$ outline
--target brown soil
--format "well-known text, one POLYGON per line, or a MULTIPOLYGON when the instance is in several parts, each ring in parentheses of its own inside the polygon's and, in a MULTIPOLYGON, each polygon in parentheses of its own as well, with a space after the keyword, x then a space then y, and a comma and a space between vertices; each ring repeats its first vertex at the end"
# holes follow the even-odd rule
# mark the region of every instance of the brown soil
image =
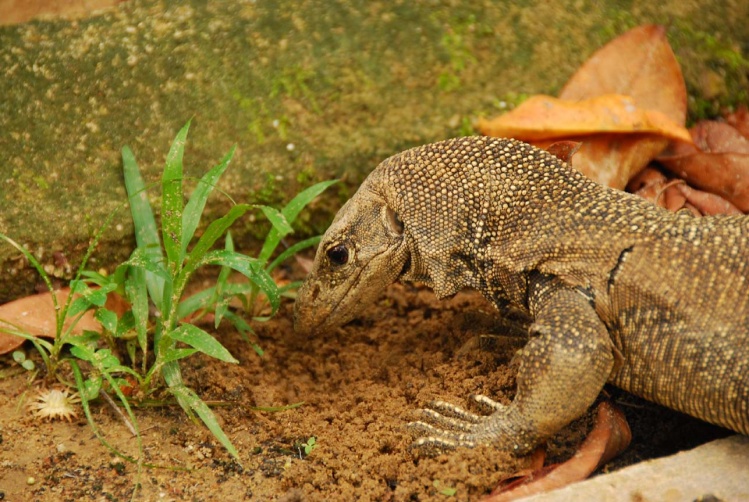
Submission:
MULTIPOLYGON (((476 336, 498 331, 493 310, 476 294, 463 293, 446 302, 438 302, 429 290, 395 284, 363 319, 333 333, 308 339, 293 333, 290 302, 274 320, 258 327, 260 343, 267 353, 261 358, 234 331, 224 330, 217 336, 241 362, 234 366, 196 355, 182 363, 187 382, 206 400, 224 401, 229 405, 215 408, 223 427, 240 452, 241 465, 232 459, 203 426, 191 423, 178 406, 137 410, 147 461, 166 468, 147 468, 138 476, 137 467, 114 456, 94 436, 84 417, 67 422, 46 422, 32 417, 23 404, 33 395, 25 374, 0 380, 0 489, 6 500, 128 500, 139 482, 139 500, 444 500, 436 487, 457 489, 455 500, 474 500, 491 491, 500 478, 522 466, 524 461, 489 449, 461 450, 429 459, 409 450, 412 439, 404 425, 416 417, 415 410, 436 397, 465 406, 468 394, 481 393, 508 402, 514 393, 513 344, 500 343, 490 351, 476 349, 476 336), (280 412, 253 412, 255 406, 279 406, 302 401, 303 407, 280 412), (307 456, 299 444, 314 435, 319 445, 307 456)), ((612 466, 623 465, 656 455, 670 453, 724 433, 720 430, 619 393, 635 435, 635 445, 612 466)), ((94 405, 95 420, 115 449, 137 457, 136 442, 108 405, 94 405)), ((570 455, 586 431, 587 420, 582 420, 560 433, 550 448, 552 462, 570 455)), ((0 368, 14 364, 8 355, 1 357, 0 368)))

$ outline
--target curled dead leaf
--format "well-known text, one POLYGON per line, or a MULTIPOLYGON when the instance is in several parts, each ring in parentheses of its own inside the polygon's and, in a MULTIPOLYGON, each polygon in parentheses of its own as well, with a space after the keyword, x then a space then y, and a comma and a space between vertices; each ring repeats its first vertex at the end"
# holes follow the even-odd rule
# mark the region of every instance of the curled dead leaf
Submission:
POLYGON ((626 189, 654 203, 654 204, 674 212, 687 208, 697 216, 722 214, 729 215, 738 215, 742 213, 737 207, 718 195, 692 188, 683 179, 670 179, 655 167, 647 167, 631 180, 626 189))
POLYGON ((669 180, 662 172, 653 167, 647 167, 635 176, 627 186, 627 190, 650 201, 657 206, 665 208, 671 211, 675 212, 683 208, 686 202, 686 197, 678 191, 674 185, 674 181, 681 182, 681 180, 669 180))
POLYGON ((729 124, 711 121, 704 121, 695 125, 690 131, 694 139, 694 145, 678 144, 672 145, 667 152, 657 158, 658 162, 696 188, 718 195, 743 212, 749 211, 749 141, 729 124))
POLYGON ((727 215, 743 215, 742 211, 727 200, 716 194, 699 190, 690 187, 683 181, 675 186, 684 196, 689 204, 704 215, 716 215, 720 214, 727 215))
POLYGON ((626 449, 631 441, 631 432, 622 412, 615 407, 609 401, 604 401, 598 406, 595 426, 572 459, 559 465, 543 468, 542 474, 537 472, 530 475, 528 483, 512 483, 512 489, 508 490, 503 484, 489 496, 483 499, 483 502, 501 502, 515 500, 535 494, 547 492, 587 478, 590 474, 626 449))

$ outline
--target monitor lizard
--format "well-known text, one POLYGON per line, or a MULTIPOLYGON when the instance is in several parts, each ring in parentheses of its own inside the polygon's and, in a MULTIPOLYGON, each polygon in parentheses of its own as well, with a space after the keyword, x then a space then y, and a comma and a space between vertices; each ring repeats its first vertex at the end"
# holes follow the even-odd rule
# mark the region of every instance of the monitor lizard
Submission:
POLYGON ((464 137, 413 148, 385 160, 365 180, 355 195, 343 206, 322 239, 311 272, 298 293, 295 308, 295 328, 306 334, 330 329, 352 320, 394 281, 417 281, 430 286, 441 299, 468 287, 477 290, 499 309, 510 304, 530 316, 529 341, 520 351, 516 395, 508 406, 479 395, 477 400, 493 409, 491 415, 478 415, 439 400, 423 411, 424 420, 409 424, 419 437, 416 446, 450 448, 488 443, 522 455, 587 411, 607 381, 638 396, 744 434, 749 431, 749 216, 695 217, 687 212, 671 213, 631 194, 598 185, 547 152, 515 140, 484 137, 464 137))

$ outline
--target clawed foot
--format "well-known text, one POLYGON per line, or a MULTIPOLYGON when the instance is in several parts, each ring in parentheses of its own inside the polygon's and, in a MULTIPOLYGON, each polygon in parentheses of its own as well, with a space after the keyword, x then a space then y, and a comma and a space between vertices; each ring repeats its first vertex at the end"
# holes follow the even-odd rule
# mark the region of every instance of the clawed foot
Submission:
POLYGON ((501 437, 497 426, 502 420, 507 407, 483 395, 472 395, 471 398, 482 408, 491 413, 486 415, 478 415, 470 412, 458 406, 441 401, 434 401, 428 404, 428 408, 419 410, 424 420, 409 423, 408 427, 418 438, 411 446, 423 451, 444 450, 450 450, 460 447, 473 448, 480 444, 493 442, 501 437))

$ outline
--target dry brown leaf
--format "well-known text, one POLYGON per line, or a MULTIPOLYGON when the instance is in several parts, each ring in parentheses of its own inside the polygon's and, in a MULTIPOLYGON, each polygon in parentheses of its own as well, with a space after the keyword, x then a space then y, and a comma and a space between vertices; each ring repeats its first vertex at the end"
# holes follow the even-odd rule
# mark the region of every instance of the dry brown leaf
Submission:
POLYGON ((544 148, 554 156, 566 163, 570 163, 573 156, 580 148, 582 144, 581 142, 573 141, 565 141, 552 142, 548 147, 544 148))
POLYGON ((666 37, 666 30, 663 26, 653 25, 643 25, 627 32, 616 38, 594 53, 577 71, 566 84, 558 98, 576 101, 606 94, 621 94, 631 96, 639 108, 658 111, 670 118, 674 122, 681 125, 685 123, 687 108, 687 97, 686 88, 679 64, 675 57, 666 37))
POLYGON ((690 204, 704 215, 716 215, 720 214, 727 215, 743 215, 742 211, 730 202, 716 194, 695 189, 688 186, 684 181, 675 186, 684 196, 688 204, 690 204))
POLYGON ((482 501, 486 502, 501 502, 515 500, 535 494, 547 492, 587 478, 591 473, 626 449, 631 441, 631 432, 622 412, 605 400, 598 407, 595 426, 573 458, 561 464, 543 469, 544 473, 531 475, 531 479, 528 483, 517 485, 513 484, 513 488, 506 492, 502 486, 482 501))
POLYGON ((684 183, 680 180, 670 180, 660 171, 653 167, 646 167, 631 180, 627 187, 627 190, 650 201, 654 204, 674 212, 684 208, 687 200, 685 196, 676 188, 675 183, 684 183))
POLYGON ((311 272, 314 261, 308 258, 303 257, 299 255, 295 255, 295 259, 296 261, 300 266, 304 272, 309 273, 311 272))
POLYGON ((690 131, 694 139, 694 145, 676 144, 656 160, 676 175, 686 180, 688 184, 721 197, 743 212, 749 211, 749 141, 729 124, 711 121, 703 121, 694 126, 690 131))
POLYGON ((704 152, 715 153, 738 153, 749 154, 749 139, 745 138, 736 128, 729 124, 715 121, 701 121, 693 126, 690 130, 696 148, 704 152))
MULTIPOLYGON (((0 306, 0 326, 13 327, 39 337, 55 339, 56 329, 55 311, 50 291, 15 300, 0 306)), ((101 331, 101 325, 93 317, 93 312, 87 311, 74 328, 74 333, 80 333, 84 330, 101 331)), ((5 333, 0 333, 0 354, 5 354, 19 347, 25 340, 19 337, 5 333)), ((64 305, 70 292, 69 287, 55 291, 58 304, 64 305)), ((66 327, 70 324, 66 323, 66 327)))
MULTIPOLYGON (((667 40, 665 27, 655 25, 645 25, 633 29, 616 38, 596 52, 584 63, 567 83, 559 95, 560 99, 577 100, 613 93, 631 96, 638 107, 642 109, 658 111, 680 126, 685 124, 687 105, 687 93, 680 67, 667 40)), ((637 138, 618 139, 611 137, 611 150, 607 156, 608 146, 605 139, 587 141, 573 160, 572 165, 587 176, 605 185, 620 189, 625 187, 629 179, 647 165, 668 143, 661 138, 643 135, 640 142, 637 138)))
POLYGON ((749 109, 745 106, 740 106, 736 111, 725 115, 726 122, 738 130, 744 137, 749 139, 749 109))
POLYGON ((682 179, 668 179, 666 175, 654 167, 647 167, 630 181, 627 190, 648 200, 659 206, 674 212, 684 209, 692 211, 696 216, 721 214, 730 215, 738 215, 743 214, 738 208, 725 199, 715 194, 692 188, 682 179))
POLYGON ((609 133, 632 134, 650 134, 670 139, 691 142, 691 137, 688 131, 659 111, 639 108, 631 97, 617 94, 607 94, 576 101, 569 101, 543 95, 537 95, 530 98, 513 110, 490 121, 480 120, 478 126, 483 134, 502 137, 512 137, 527 141, 557 139, 609 133))

